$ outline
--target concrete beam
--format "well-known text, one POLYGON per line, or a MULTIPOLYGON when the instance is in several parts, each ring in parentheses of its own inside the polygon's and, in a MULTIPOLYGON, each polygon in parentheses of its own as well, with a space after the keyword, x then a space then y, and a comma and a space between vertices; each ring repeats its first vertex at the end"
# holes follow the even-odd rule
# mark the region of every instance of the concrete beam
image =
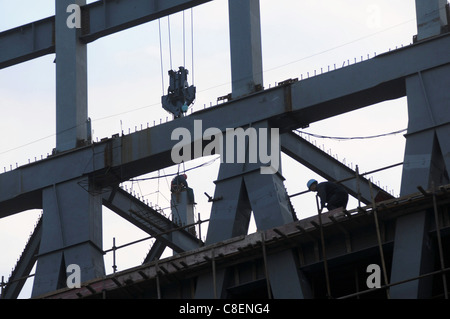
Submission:
POLYGON ((54 38, 55 20, 55 16, 37 21, 8 30, 0 33, 0 69, 4 68, 46 55, 55 52, 55 42, 54 38))
MULTIPOLYGON (((211 1, 212 0, 103 0, 91 3, 82 7, 82 24, 80 38, 84 43, 88 43, 100 38, 162 17, 171 14, 211 1)), ((52 53, 55 53, 55 16, 53 16, 5 31, 0 33, 0 69, 4 68, 52 53)))

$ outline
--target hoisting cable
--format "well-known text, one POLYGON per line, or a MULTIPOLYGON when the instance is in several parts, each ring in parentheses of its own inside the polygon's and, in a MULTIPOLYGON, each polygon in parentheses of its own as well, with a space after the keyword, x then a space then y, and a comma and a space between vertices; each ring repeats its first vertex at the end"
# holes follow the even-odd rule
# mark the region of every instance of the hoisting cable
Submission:
POLYGON ((186 173, 185 164, 184 160, 182 160, 182 162, 178 164, 177 171, 177 175, 180 175, 180 168, 182 164, 183 166, 183 171, 182 171, 184 175, 186 173))
POLYGON ((192 50, 191 54, 192 64, 191 68, 192 80, 192 85, 195 85, 194 78, 194 30, 194 25, 193 18, 194 20, 193 14, 194 16, 193 9, 192 7, 191 9, 191 50, 192 50))
POLYGON ((161 69, 162 87, 162 95, 166 94, 165 93, 164 80, 164 76, 163 59, 162 45, 161 28, 161 24, 160 19, 158 19, 159 27, 159 35, 160 51, 161 69))
MULTIPOLYGON (((164 178, 177 175, 179 173, 172 173, 163 175, 159 175, 159 170, 158 172, 158 176, 148 177, 146 178, 132 179, 129 181, 140 181, 157 179, 164 178)), ((212 164, 219 159, 220 159, 220 156, 217 156, 217 157, 211 160, 198 165, 194 167, 189 168, 184 170, 184 172, 186 172, 203 167, 208 166, 212 164)))
POLYGON ((186 52, 185 35, 185 12, 183 9, 183 67, 186 68, 186 52))
POLYGON ((168 16, 168 29, 169 43, 169 47, 170 63, 170 67, 171 71, 173 69, 172 66, 172 59, 171 42, 171 37, 170 20, 170 16, 168 16))

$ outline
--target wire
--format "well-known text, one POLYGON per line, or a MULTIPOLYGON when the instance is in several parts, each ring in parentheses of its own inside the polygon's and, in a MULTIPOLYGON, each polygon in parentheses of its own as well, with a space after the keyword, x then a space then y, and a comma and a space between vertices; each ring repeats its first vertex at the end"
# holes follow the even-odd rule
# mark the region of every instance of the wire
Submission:
POLYGON ((383 137, 391 135, 395 135, 403 132, 407 130, 408 129, 404 129, 396 131, 393 132, 375 135, 371 136, 359 137, 337 137, 320 135, 306 132, 298 130, 296 130, 296 132, 318 138, 322 138, 340 140, 346 140, 365 139, 369 139, 383 137))
POLYGON ((192 67, 191 73, 192 75, 192 85, 194 85, 194 20, 194 15, 193 8, 191 8, 191 47, 192 53, 191 51, 192 67))
MULTIPOLYGON (((159 175, 159 170, 158 172, 158 176, 151 177, 145 178, 134 179, 130 179, 130 181, 141 181, 157 179, 171 177, 169 176, 174 176, 178 175, 178 171, 177 173, 172 173, 163 175, 159 175)), ((196 166, 188 169, 185 169, 185 173, 186 172, 203 167, 208 166, 212 164, 219 159, 220 159, 220 156, 217 157, 211 160, 196 166)))
POLYGON ((172 59, 171 42, 171 38, 170 21, 170 16, 168 16, 168 30, 169 42, 169 46, 170 62, 170 67, 172 71, 172 59))
POLYGON ((162 86, 162 92, 163 96, 165 92, 164 80, 164 76, 163 59, 162 43, 161 28, 161 24, 160 19, 158 19, 159 27, 159 34, 160 52, 161 68, 162 86))
POLYGON ((372 37, 381 33, 385 32, 403 25, 409 23, 415 19, 411 19, 401 23, 391 26, 387 28, 356 39, 330 48, 301 58, 275 67, 264 70, 263 72, 268 72, 281 68, 285 67, 289 65, 294 64, 307 59, 326 53, 360 41, 372 37))
POLYGON ((183 17, 183 67, 186 68, 186 52, 185 35, 185 10, 183 10, 182 19, 183 17))

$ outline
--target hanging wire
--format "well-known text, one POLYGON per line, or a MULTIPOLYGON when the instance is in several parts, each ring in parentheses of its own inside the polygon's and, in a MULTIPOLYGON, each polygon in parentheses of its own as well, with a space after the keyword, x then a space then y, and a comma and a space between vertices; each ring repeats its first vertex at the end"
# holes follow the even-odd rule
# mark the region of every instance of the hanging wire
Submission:
POLYGON ((162 87, 162 92, 163 96, 165 94, 164 77, 163 59, 162 43, 161 28, 161 24, 160 19, 158 19, 159 27, 159 35, 160 51, 161 69, 162 87))
POLYGON ((169 47, 170 63, 170 68, 172 71, 172 58, 171 41, 171 37, 170 20, 170 16, 168 16, 168 29, 169 43, 169 47))
POLYGON ((183 160, 182 162, 178 164, 178 170, 177 175, 181 174, 180 173, 180 168, 182 164, 183 166, 183 174, 187 173, 186 172, 185 163, 183 160))
MULTIPOLYGON (((130 179, 130 181, 141 181, 157 179, 159 180, 161 178, 166 178, 172 176, 176 176, 178 173, 179 172, 175 173, 165 174, 164 169, 163 171, 164 175, 159 175, 159 170, 158 172, 158 176, 144 178, 134 179, 130 179)), ((184 172, 186 172, 203 167, 208 166, 212 164, 219 159, 220 159, 220 156, 217 156, 217 157, 201 164, 197 165, 197 166, 186 169, 184 167, 184 172)))
POLYGON ((363 139, 367 139, 383 137, 391 135, 393 135, 401 133, 407 130, 408 129, 403 129, 401 130, 395 131, 393 132, 375 135, 371 136, 357 137, 339 137, 327 136, 310 133, 304 131, 298 130, 296 130, 296 132, 318 138, 322 138, 340 140, 346 140, 363 139))
POLYGON ((183 9, 183 66, 185 69, 186 65, 186 52, 185 35, 185 12, 183 9))
POLYGON ((194 18, 193 8, 191 8, 191 47, 192 53, 191 51, 192 67, 191 73, 192 75, 192 85, 194 85, 194 20, 193 22, 194 18))

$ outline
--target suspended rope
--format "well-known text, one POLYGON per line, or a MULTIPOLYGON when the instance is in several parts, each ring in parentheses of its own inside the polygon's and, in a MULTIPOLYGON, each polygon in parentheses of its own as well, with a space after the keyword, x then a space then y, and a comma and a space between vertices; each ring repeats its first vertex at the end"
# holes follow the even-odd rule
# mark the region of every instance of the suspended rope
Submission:
POLYGON ((185 11, 183 11, 183 67, 186 68, 186 52, 185 35, 185 11))
MULTIPOLYGON (((150 177, 147 178, 131 179, 131 181, 141 181, 157 179, 159 180, 161 178, 165 178, 178 175, 178 171, 177 173, 172 173, 163 175, 159 175, 159 170, 158 172, 158 176, 150 177)), ((184 168, 184 172, 186 172, 203 167, 208 166, 212 164, 219 159, 220 159, 220 156, 217 157, 207 162, 206 162, 191 168, 185 169, 184 168)))
POLYGON ((170 16, 168 16, 168 30, 169 42, 169 46, 170 62, 170 67, 171 71, 173 69, 172 66, 172 58, 171 41, 171 35, 170 20, 170 16))
POLYGON ((194 78, 194 15, 193 8, 191 8, 191 50, 192 50, 191 54, 192 64, 191 68, 192 80, 192 85, 195 85, 194 78))
POLYGON ((318 138, 322 138, 340 140, 345 140, 364 139, 369 139, 383 137, 391 135, 393 135, 401 133, 407 130, 408 129, 404 129, 400 130, 388 133, 375 135, 371 136, 357 137, 337 137, 320 135, 306 132, 298 130, 296 130, 296 132, 318 138))
MULTIPOLYGON (((194 45, 193 24, 193 8, 191 8, 191 60, 192 67, 191 65, 192 80, 192 84, 194 84, 194 45)), ((183 67, 187 68, 186 67, 186 24, 185 11, 183 11, 182 21, 183 25, 183 35, 182 39, 183 47, 183 67)))
POLYGON ((159 35, 160 51, 161 69, 162 87, 162 91, 163 95, 165 94, 164 77, 163 59, 162 43, 161 28, 161 24, 160 19, 158 19, 159 27, 159 35))
POLYGON ((177 176, 178 175, 180 175, 180 168, 182 164, 183 166, 183 174, 184 174, 186 173, 185 164, 183 160, 182 162, 178 164, 177 176))

